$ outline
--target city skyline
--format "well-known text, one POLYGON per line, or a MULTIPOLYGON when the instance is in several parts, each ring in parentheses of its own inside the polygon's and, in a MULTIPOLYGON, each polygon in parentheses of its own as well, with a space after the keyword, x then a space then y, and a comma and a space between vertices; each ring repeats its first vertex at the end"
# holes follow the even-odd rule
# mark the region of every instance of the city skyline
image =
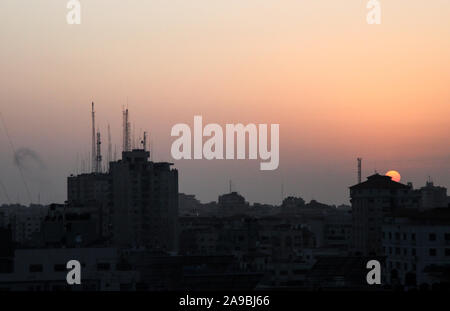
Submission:
MULTIPOLYGON (((450 52, 450 21, 444 17, 450 6, 447 2, 400 1, 383 4, 383 22, 379 25, 367 25, 365 1, 349 1, 344 4, 324 0, 307 3, 289 2, 282 6, 274 1, 263 1, 257 4, 234 1, 220 4, 203 1, 188 4, 178 1, 173 7, 157 1, 151 3, 110 1, 83 2, 83 19, 80 25, 66 25, 66 7, 56 2, 34 3, 7 0, 0 3, 0 36, 5 43, 0 52, 0 97, 0 109, 16 149, 32 150, 42 161, 25 156, 23 169, 33 200, 45 203, 63 202, 66 195, 65 183, 67 176, 79 170, 81 158, 86 158, 90 149, 90 102, 95 101, 100 131, 105 142, 109 123, 119 157, 121 149, 121 109, 128 104, 136 135, 145 130, 149 132, 154 160, 174 162, 180 173, 180 192, 196 194, 203 202, 217 200, 218 195, 228 191, 229 179, 249 201, 276 204, 280 202, 282 184, 284 193, 331 204, 348 203, 348 187, 356 183, 356 157, 363 157, 363 178, 377 171, 382 174, 390 170, 400 171, 404 183, 411 181, 415 187, 423 186, 430 176, 437 185, 450 186, 450 156, 449 135, 450 95, 447 85, 450 75, 448 56, 450 52), (274 172, 259 172, 259 161, 172 161, 170 154, 170 128, 177 123, 192 124, 193 116, 200 114, 207 123, 255 123, 280 124, 280 166, 274 172)), ((2 125, 0 135, 2 180, 12 199, 27 203, 27 194, 2 125)))
POLYGON ((402 297, 402 309, 408 299, 402 293, 411 293, 415 304, 422 292, 429 306, 428 293, 444 293, 450 290, 450 92, 450 0, 393 0, 285 0, 235 0, 221 1, 199 0, 68 0, 58 1, 0 0, 0 290, 15 303, 22 300, 10 292, 62 292, 63 306, 74 297, 65 298, 63 292, 115 292, 104 301, 123 301, 126 307, 138 300, 120 299, 118 292, 134 292, 148 302, 170 309, 195 308, 199 309, 232 308, 277 309, 280 302, 296 307, 305 296, 315 305, 322 301, 363 306, 381 294, 402 297), (360 294, 368 295, 369 300, 353 301, 360 294))

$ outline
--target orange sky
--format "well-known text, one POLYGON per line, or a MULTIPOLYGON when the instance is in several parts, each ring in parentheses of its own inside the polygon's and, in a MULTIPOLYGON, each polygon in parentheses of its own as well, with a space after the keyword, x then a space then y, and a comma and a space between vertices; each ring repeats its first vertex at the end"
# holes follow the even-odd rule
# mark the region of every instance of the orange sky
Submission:
MULTIPOLYGON (((259 161, 176 161, 176 167, 180 169, 180 191, 197 194, 205 202, 226 191, 230 177, 239 191, 251 201, 277 203, 280 199, 280 184, 284 183, 285 194, 298 195, 331 203, 348 202, 348 186, 356 181, 356 157, 363 157, 364 175, 395 169, 401 173, 403 182, 412 181, 420 187, 430 175, 437 184, 450 186, 450 18, 450 2, 445 0, 424 1, 414 0, 382 1, 382 25, 366 25, 366 0, 268 1, 213 1, 209 0, 177 1, 106 0, 82 1, 82 25, 66 25, 65 1, 1 0, 0 5, 0 108, 16 147, 26 147, 37 151, 46 163, 46 169, 29 168, 25 173, 34 197, 40 192, 43 201, 63 201, 65 197, 65 177, 79 166, 76 159, 88 156, 90 145, 90 101, 96 101, 98 121, 105 138, 107 122, 111 123, 114 143, 121 147, 121 107, 128 102, 137 133, 144 128, 152 133, 156 160, 170 160, 170 128, 178 122, 192 124, 194 115, 202 115, 205 123, 280 123, 280 168, 273 172, 258 172, 259 161)), ((2 180, 15 200, 27 201, 2 128, 0 135, 2 180)))

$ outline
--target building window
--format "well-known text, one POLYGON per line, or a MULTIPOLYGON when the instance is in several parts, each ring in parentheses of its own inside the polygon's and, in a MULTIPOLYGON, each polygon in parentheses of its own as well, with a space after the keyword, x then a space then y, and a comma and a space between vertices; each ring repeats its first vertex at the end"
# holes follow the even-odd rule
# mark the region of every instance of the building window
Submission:
POLYGON ((429 236, 429 241, 436 241, 436 234, 434 233, 430 233, 429 236))
POLYGON ((429 251, 429 256, 434 256, 432 257, 436 256, 437 251, 436 250, 435 248, 430 248, 429 251))
POLYGON ((445 241, 450 241, 450 233, 445 233, 445 241))
POLYGON ((416 249, 414 248, 412 248, 412 255, 415 256, 416 256, 416 249))
POLYGON ((445 256, 450 256, 450 248, 446 248, 445 251, 445 256))
POLYGON ((411 234, 411 238, 414 242, 416 239, 416 234, 414 233, 411 234))
POLYGON ((32 273, 39 272, 43 272, 43 265, 41 264, 31 264, 29 267, 29 272, 34 272, 32 273))

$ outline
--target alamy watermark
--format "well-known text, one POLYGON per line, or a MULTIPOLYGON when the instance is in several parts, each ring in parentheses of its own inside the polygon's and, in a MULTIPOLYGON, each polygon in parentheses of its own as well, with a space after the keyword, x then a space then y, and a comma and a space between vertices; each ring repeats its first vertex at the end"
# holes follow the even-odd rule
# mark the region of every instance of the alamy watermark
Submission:
POLYGON ((81 24, 81 4, 79 0, 69 0, 66 6, 69 11, 66 16, 66 20, 69 25, 72 25, 77 24, 77 25, 81 24))
MULTIPOLYGON (((81 4, 79 0, 69 0, 66 6, 69 11, 66 16, 66 20, 68 24, 72 25, 77 24, 77 25, 81 24, 81 4)), ((369 0, 367 3, 366 8, 370 10, 366 16, 366 20, 368 24, 381 24, 381 5, 379 0, 369 0)))
POLYGON ((379 261, 377 260, 371 260, 366 264, 366 268, 371 270, 367 273, 366 280, 369 285, 380 285, 381 283, 381 265, 379 261))
POLYGON ((172 143, 171 152, 172 157, 176 160, 185 159, 205 159, 209 160, 216 159, 235 159, 235 154, 237 159, 246 159, 246 147, 248 144, 248 159, 258 159, 258 154, 260 159, 266 161, 260 163, 260 170, 274 170, 278 168, 279 164, 279 124, 270 124, 270 149, 269 151, 268 132, 268 124, 249 124, 245 126, 242 124, 226 124, 225 131, 225 138, 223 128, 218 124, 211 123, 203 127, 203 121, 202 116, 194 116, 193 143, 193 154, 192 151, 192 132, 190 126, 186 124, 177 124, 172 127, 171 136, 179 137, 172 143), (210 137, 210 138, 203 143, 203 137, 210 137), (225 139, 225 153, 224 150, 224 137, 225 139))
POLYGON ((66 267, 68 269, 70 269, 67 274, 66 279, 68 285, 77 285, 81 284, 81 265, 79 261, 75 260, 71 260, 67 262, 66 267))
POLYGON ((377 0, 369 0, 366 6, 366 8, 370 10, 367 14, 366 16, 366 20, 368 24, 381 24, 381 5, 379 1, 377 0))

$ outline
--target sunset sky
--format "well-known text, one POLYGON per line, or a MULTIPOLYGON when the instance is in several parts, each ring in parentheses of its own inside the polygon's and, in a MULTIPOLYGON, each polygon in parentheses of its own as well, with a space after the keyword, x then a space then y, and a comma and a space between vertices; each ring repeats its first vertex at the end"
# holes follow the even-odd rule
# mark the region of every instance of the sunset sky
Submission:
MULTIPOLYGON (((81 25, 67 25, 66 0, 0 0, 0 110, 16 149, 28 148, 40 156, 43 163, 23 162, 23 171, 35 203, 39 194, 43 203, 64 202, 66 195, 66 176, 80 170, 81 159, 88 158, 90 150, 90 101, 96 102, 97 120, 104 139, 103 154, 106 158, 107 123, 111 125, 113 141, 120 152, 122 137, 122 107, 127 104, 137 133, 146 130, 151 133, 154 160, 174 162, 180 173, 180 192, 195 194, 204 202, 216 200, 218 195, 227 192, 230 178, 236 189, 251 202, 280 203, 282 183, 286 194, 335 204, 348 203, 349 195, 348 186, 356 183, 357 157, 363 157, 363 178, 377 171, 383 174, 392 169, 399 171, 403 182, 412 181, 415 187, 423 186, 430 175, 435 184, 450 187, 450 0, 381 0, 382 25, 367 25, 366 20, 366 0, 314 0, 309 1, 241 0, 148 0, 81 0, 82 8, 81 25), (202 115, 204 123, 257 123, 280 124, 280 167, 274 171, 259 171, 259 160, 222 161, 190 160, 173 161, 170 154, 172 126, 178 123, 193 124, 194 115, 202 115)), ((2 124, 0 124, 0 178, 13 202, 29 203, 25 190, 2 124)), ((0 188, 0 203, 8 203, 0 188)))

